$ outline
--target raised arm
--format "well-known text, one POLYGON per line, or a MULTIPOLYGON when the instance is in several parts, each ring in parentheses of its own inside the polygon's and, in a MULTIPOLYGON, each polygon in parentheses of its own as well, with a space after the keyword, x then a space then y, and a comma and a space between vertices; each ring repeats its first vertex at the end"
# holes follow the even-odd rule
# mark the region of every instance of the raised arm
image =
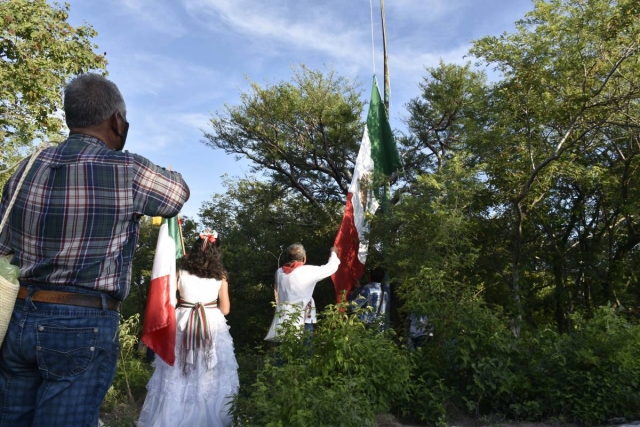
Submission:
POLYGON ((339 266, 340 262, 338 255, 338 251, 335 246, 330 249, 330 256, 328 262, 324 265, 317 267, 315 280, 318 281, 330 276, 336 272, 339 266))
POLYGON ((154 164, 145 158, 136 154, 133 154, 135 162, 133 185, 134 205, 137 213, 150 216, 160 216, 169 218, 177 215, 184 204, 190 198, 190 190, 183 178, 179 173, 162 168, 154 164))

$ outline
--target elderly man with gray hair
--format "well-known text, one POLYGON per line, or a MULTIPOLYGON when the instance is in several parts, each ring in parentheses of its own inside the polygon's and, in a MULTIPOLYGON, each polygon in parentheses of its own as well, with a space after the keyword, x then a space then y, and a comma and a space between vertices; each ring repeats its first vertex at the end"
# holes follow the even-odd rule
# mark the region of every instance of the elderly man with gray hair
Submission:
POLYGON ((119 350, 118 330, 120 305, 130 291, 132 259, 138 238, 139 220, 144 215, 170 217, 176 216, 189 197, 189 189, 180 174, 160 168, 141 156, 123 151, 129 126, 124 99, 116 85, 98 74, 83 74, 69 83, 64 91, 64 113, 70 134, 64 142, 41 152, 26 175, 23 186, 17 188, 20 177, 24 174, 26 161, 22 163, 4 187, 0 215, 5 215, 14 192, 19 194, 9 214, 8 226, 0 234, 0 254, 13 253, 12 263, 20 267, 20 288, 8 330, 0 352, 0 427, 43 426, 96 426, 102 401, 114 378, 119 350))
POLYGON ((330 276, 337 271, 340 262, 336 246, 331 248, 329 260, 325 265, 319 266, 306 265, 306 252, 301 244, 296 243, 287 248, 287 262, 276 271, 275 278, 276 312, 265 340, 277 342, 281 341, 281 325, 293 316, 294 324, 302 328, 310 323, 305 322, 305 318, 311 315, 311 310, 316 310, 312 305, 312 295, 316 284, 321 280, 330 276))

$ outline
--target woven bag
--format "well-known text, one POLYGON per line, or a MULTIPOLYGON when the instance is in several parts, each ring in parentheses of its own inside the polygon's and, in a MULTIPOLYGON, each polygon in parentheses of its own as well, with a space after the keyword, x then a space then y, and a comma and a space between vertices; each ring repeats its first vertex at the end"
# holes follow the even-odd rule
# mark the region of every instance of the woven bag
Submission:
POLYGON ((4 342, 4 337, 8 328, 14 306, 15 305, 19 288, 19 283, 14 283, 0 276, 0 339, 4 342))
MULTIPOLYGON (((3 342, 12 314, 17 298, 18 291, 20 286, 19 283, 13 283, 0 275, 0 343, 3 342)), ((48 145, 43 143, 34 152, 31 156, 29 161, 26 166, 17 185, 11 200, 7 208, 0 224, 0 233, 4 228, 15 201, 29 170, 39 154, 48 145)))

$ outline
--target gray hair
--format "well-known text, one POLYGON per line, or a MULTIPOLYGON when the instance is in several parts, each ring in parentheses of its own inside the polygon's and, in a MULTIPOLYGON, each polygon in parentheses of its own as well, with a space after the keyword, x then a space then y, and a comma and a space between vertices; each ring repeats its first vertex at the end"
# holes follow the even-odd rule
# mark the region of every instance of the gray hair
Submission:
POLYGON ((303 261, 306 256, 306 252, 302 244, 296 243, 291 245, 287 249, 287 261, 303 261))
POLYGON ((69 128, 76 127, 87 127, 100 124, 104 122, 116 112, 120 112, 124 119, 126 116, 126 106, 123 98, 117 86, 112 82, 108 80, 101 75, 93 73, 87 73, 77 77, 67 84, 64 90, 64 107, 66 123, 69 128))

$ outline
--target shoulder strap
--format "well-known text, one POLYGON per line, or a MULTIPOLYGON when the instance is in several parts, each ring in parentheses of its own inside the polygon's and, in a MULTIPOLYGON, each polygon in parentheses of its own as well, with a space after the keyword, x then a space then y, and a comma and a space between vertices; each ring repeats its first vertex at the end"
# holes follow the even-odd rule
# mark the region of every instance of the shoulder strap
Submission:
POLYGON ((0 232, 3 230, 15 202, 18 194, 27 175, 30 169, 38 156, 44 149, 48 147, 48 143, 41 143, 32 154, 15 188, 15 190, 5 212, 1 222, 0 223, 0 232))

